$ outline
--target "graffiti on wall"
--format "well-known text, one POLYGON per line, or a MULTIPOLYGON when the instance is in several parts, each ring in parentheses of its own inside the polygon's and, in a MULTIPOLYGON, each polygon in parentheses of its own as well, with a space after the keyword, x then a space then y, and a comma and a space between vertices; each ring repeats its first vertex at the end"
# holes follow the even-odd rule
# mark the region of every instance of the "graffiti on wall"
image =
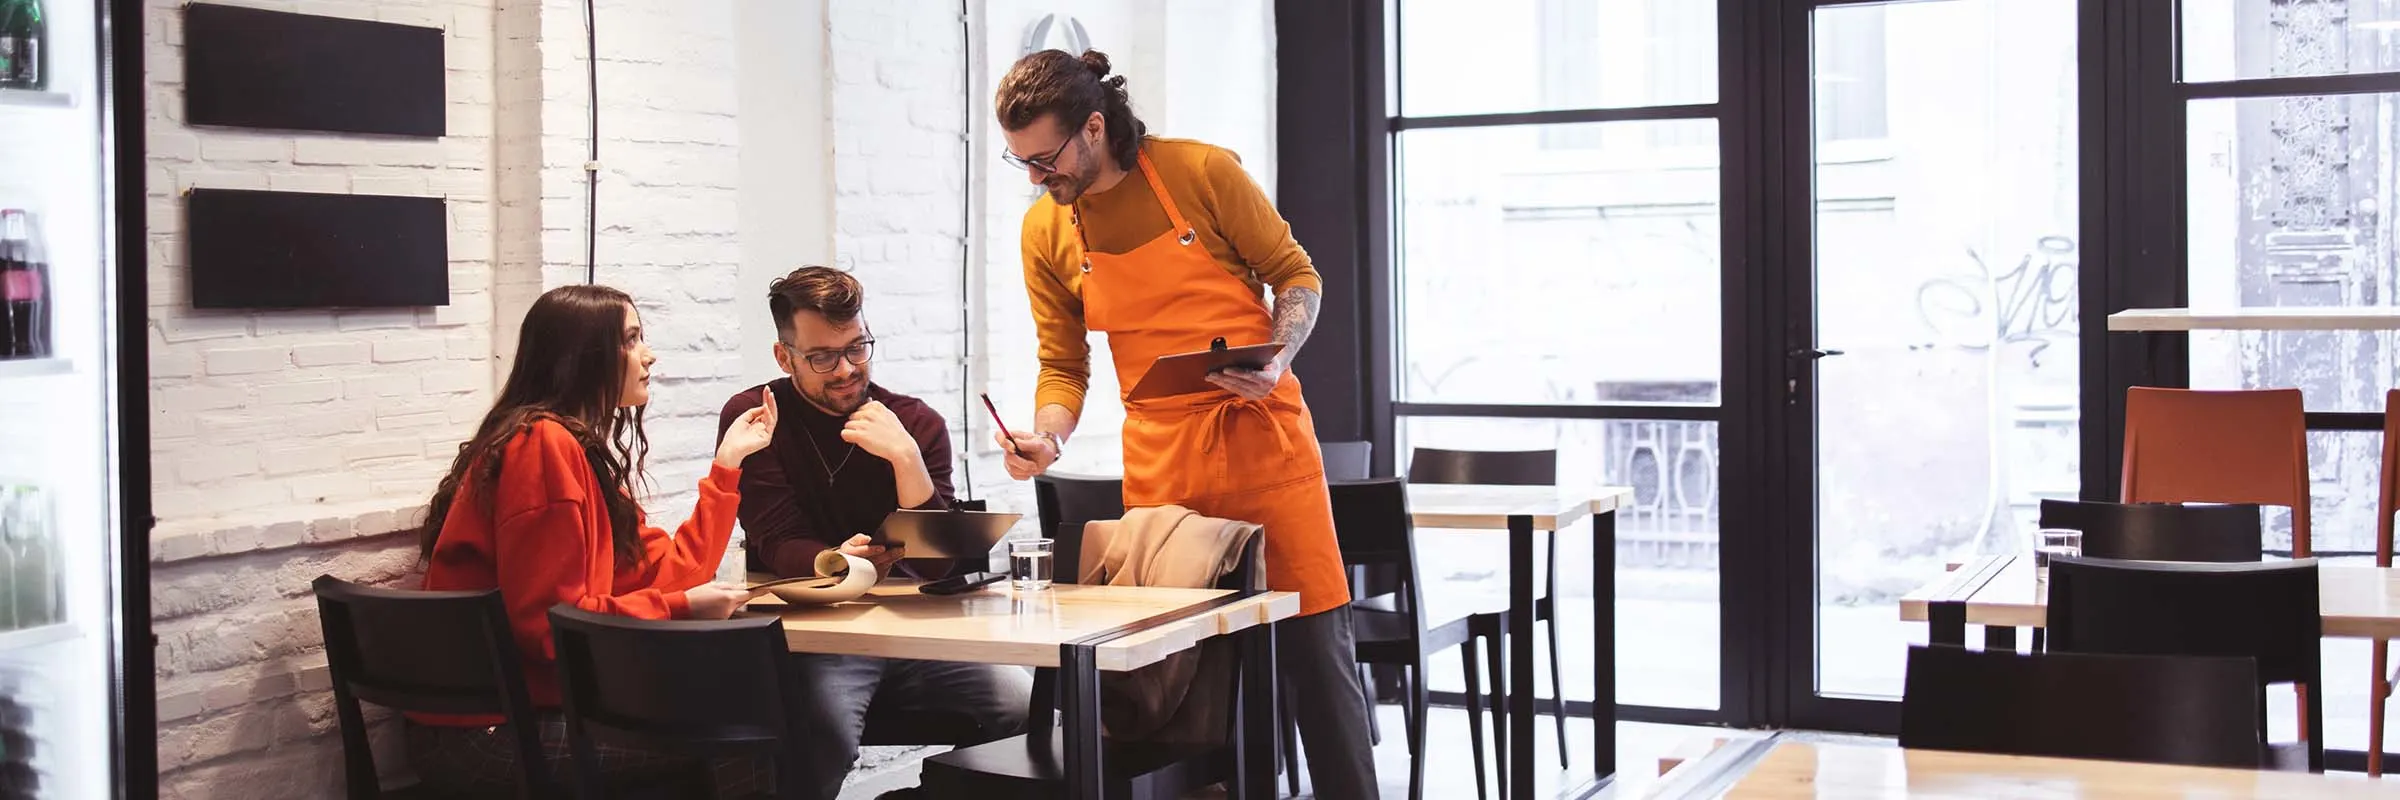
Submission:
POLYGON ((2014 267, 1995 275, 1985 255, 1970 247, 1966 255, 1976 268, 1973 273, 1937 277, 1921 284, 1917 291, 1917 312, 1922 323, 1937 336, 1934 345, 1977 350, 2022 348, 2029 367, 2039 370, 2045 353, 2055 341, 2075 339, 2079 308, 2077 244, 2070 236, 2040 236, 2031 251, 2021 256, 2014 267))

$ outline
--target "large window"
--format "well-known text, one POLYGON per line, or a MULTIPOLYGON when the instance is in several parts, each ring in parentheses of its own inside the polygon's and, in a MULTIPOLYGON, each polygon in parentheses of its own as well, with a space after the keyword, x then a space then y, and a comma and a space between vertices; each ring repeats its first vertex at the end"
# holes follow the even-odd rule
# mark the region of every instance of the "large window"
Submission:
MULTIPOLYGON (((2400 201, 2400 53, 2400 4, 2350 0, 2184 0, 2180 12, 2180 68, 2185 82, 2186 289, 2193 307, 2400 306, 2400 271, 2390 204, 2400 201)), ((2310 412, 2376 412, 2384 408, 2384 392, 2400 384, 2400 352, 2390 331, 2195 332, 2189 339, 2189 382, 2193 388, 2299 388, 2310 412)), ((2364 561, 2373 548, 2381 440, 2372 416, 2342 417, 2321 415, 2319 421, 2363 423, 2364 431, 2316 430, 2309 434, 2313 548, 2333 561, 2364 561)), ((2325 643, 2326 727, 2329 745, 2344 749, 2364 746, 2366 729, 2368 657, 2364 641, 2329 638, 2325 643)), ((2290 514, 2281 508, 2269 511, 2270 548, 2290 548, 2290 514)), ((2290 713, 2275 713, 2269 720, 2289 726, 2290 713)))
MULTIPOLYGON (((1686 0, 1401 0, 1396 3, 1398 102, 1393 149, 1399 422, 1395 465, 1404 468, 1412 448, 1558 451, 1560 484, 1630 486, 1637 496, 1617 524, 1615 595, 1596 602, 1589 579, 1589 528, 1559 535, 1561 652, 1568 675, 1586 674, 1591 613, 1604 608, 1617 620, 1617 700, 1634 705, 1711 710, 1720 708, 1717 422, 1722 380, 1721 193, 1715 3, 1686 0), (1527 418, 1523 406, 1546 406, 1548 418, 1527 418)), ((1506 605, 1506 549, 1492 533, 1424 531, 1418 539, 1430 606, 1477 610, 1506 605)), ((1457 690, 1455 672, 1444 669, 1435 688, 1457 690)), ((1588 689, 1568 679, 1569 700, 1586 700, 1588 689)))

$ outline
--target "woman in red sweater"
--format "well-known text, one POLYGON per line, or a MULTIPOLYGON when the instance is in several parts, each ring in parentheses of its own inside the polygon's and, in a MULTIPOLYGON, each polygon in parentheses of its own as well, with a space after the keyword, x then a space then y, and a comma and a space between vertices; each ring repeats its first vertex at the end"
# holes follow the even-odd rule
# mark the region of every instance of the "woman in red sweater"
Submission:
MULTIPOLYGON (((578 285, 549 290, 535 302, 523 320, 516 357, 499 397, 434 493, 420 538, 428 561, 424 589, 500 589, 521 654, 532 700, 543 710, 541 739, 554 774, 568 773, 554 652, 546 613, 555 604, 646 619, 724 619, 746 600, 742 589, 711 583, 727 547, 738 503, 739 464, 769 443, 777 419, 772 399, 738 419, 725 434, 692 515, 673 536, 647 525, 634 495, 648 447, 641 423, 654 361, 630 296, 610 287, 578 285)), ((507 788, 515 784, 513 739, 499 719, 410 715, 407 739, 413 765, 428 788, 453 793, 507 788)), ((602 747, 603 771, 626 778, 688 767, 688 759, 602 747)), ((758 792, 765 778, 745 759, 712 764, 722 794, 758 792)))

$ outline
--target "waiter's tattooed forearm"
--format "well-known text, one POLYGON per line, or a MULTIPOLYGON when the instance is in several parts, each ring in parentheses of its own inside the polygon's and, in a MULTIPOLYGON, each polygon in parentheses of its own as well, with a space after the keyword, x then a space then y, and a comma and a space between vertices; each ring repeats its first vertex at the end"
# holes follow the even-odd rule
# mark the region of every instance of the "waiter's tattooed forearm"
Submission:
POLYGON ((1273 327, 1274 340, 1285 344, 1284 354, 1287 361, 1297 352, 1313 330, 1320 302, 1320 293, 1309 288, 1296 286, 1280 290, 1275 305, 1273 327))

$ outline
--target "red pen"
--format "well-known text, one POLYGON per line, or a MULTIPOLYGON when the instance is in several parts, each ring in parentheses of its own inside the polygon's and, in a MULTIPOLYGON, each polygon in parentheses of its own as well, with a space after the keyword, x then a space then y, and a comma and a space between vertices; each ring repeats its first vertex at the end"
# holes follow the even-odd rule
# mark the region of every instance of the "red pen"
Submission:
POLYGON ((1024 454, 1015 446, 1013 433, 1008 430, 999 413, 996 406, 986 393, 980 393, 982 401, 991 415, 1003 436, 1008 440, 1010 452, 1022 458, 1024 454))

